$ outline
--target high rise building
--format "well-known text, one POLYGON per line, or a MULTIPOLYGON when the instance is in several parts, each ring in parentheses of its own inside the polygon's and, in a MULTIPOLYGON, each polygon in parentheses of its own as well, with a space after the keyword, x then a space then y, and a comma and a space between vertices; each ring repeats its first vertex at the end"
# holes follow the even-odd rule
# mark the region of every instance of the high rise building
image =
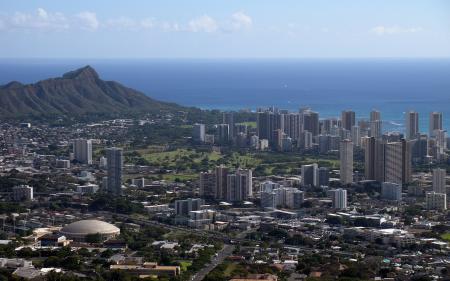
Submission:
POLYGON ((340 142, 340 178, 342 183, 345 184, 349 184, 353 182, 353 144, 350 140, 346 139, 340 142))
POLYGON ((293 150, 293 142, 292 138, 288 137, 289 136, 284 136, 281 141, 281 151, 285 152, 289 152, 293 150))
MULTIPOLYGON (((370 135, 370 127, 371 121, 365 120, 358 120, 357 125, 360 129, 360 133, 361 137, 365 137, 370 135)), ((378 120, 373 121, 374 122, 378 120)))
POLYGON ((346 128, 339 128, 338 134, 340 138, 340 140, 348 139, 351 140, 351 131, 349 130, 344 129, 346 128))
POLYGON ((447 148, 447 132, 444 130, 435 130, 434 133, 434 141, 435 139, 434 145, 436 153, 437 154, 439 154, 444 155, 447 148))
POLYGON ((332 130, 332 128, 338 127, 339 122, 340 121, 334 118, 328 118, 330 119, 326 119, 322 120, 322 124, 320 133, 323 135, 326 135, 331 134, 332 130))
POLYGON ((331 136, 329 135, 319 135, 318 139, 319 149, 319 153, 321 154, 325 154, 329 152, 330 150, 331 136))
POLYGON ((12 194, 13 200, 16 201, 30 201, 34 199, 33 192, 33 187, 26 185, 19 185, 21 186, 17 186, 13 187, 12 194))
POLYGON ((355 124, 355 112, 353 111, 342 111, 341 116, 341 124, 342 128, 346 129, 346 130, 350 131, 351 129, 355 124))
POLYGON ((218 142, 221 144, 228 144, 230 140, 229 135, 230 128, 228 124, 218 124, 217 126, 217 130, 218 142))
POLYGON ((263 191, 260 193, 261 207, 264 208, 273 208, 273 209, 277 208, 277 195, 276 191, 272 190, 268 191, 263 191))
POLYGON ((122 195, 122 180, 123 158, 123 150, 120 148, 116 148, 115 147, 106 149, 107 167, 107 186, 108 192, 117 195, 122 195))
POLYGON ((274 141, 274 131, 281 129, 284 133, 284 115, 277 112, 267 111, 262 112, 257 112, 257 134, 260 139, 267 139, 272 146, 274 141))
POLYGON ((364 138, 364 143, 365 167, 365 180, 376 180, 381 182, 385 181, 385 171, 384 173, 385 165, 384 142, 375 138, 376 137, 364 138))
POLYGON ((185 200, 176 200, 175 203, 175 211, 176 215, 181 216, 188 216, 191 211, 196 211, 200 210, 202 205, 204 205, 204 200, 199 198, 189 198, 185 200))
POLYGON ((278 130, 274 130, 272 140, 273 138, 273 142, 272 144, 273 148, 274 148, 279 151, 282 151, 282 145, 283 139, 284 139, 286 135, 281 129, 276 129, 278 130))
POLYGON ((412 163, 411 152, 411 143, 403 139, 398 142, 389 142, 384 144, 384 181, 394 183, 401 185, 407 183, 411 182, 411 167, 412 163))
POLYGON ((370 137, 375 137, 376 139, 380 139, 382 135, 382 121, 380 120, 370 121, 370 137))
POLYGON ((329 184, 329 169, 325 167, 320 167, 319 170, 319 185, 320 187, 324 186, 328 186, 329 184))
POLYGON ((227 177, 227 184, 226 195, 225 199, 229 202, 238 202, 242 201, 240 189, 238 176, 235 174, 228 174, 227 177))
POLYGON ((291 113, 287 114, 284 114, 284 122, 283 120, 284 126, 284 131, 287 136, 295 140, 299 139, 300 131, 300 114, 296 113, 291 113))
POLYGON ((429 154, 428 152, 429 148, 429 139, 427 134, 419 134, 417 138, 413 141, 411 145, 412 161, 415 163, 424 163, 426 160, 429 154))
POLYGON ((261 206, 264 208, 272 208, 274 209, 278 207, 296 209, 300 208, 304 200, 304 192, 301 191, 295 188, 289 187, 284 187, 279 185, 272 188, 265 188, 261 193, 261 206))
POLYGON ((217 199, 224 199, 226 198, 227 186, 227 178, 229 170, 228 168, 222 165, 216 167, 215 172, 215 179, 214 198, 217 199))
POLYGON ((301 182, 302 186, 316 187, 319 186, 319 173, 318 166, 315 162, 314 164, 306 165, 302 165, 301 168, 302 179, 301 182))
POLYGON ((364 152, 365 156, 364 162, 365 164, 364 169, 365 167, 365 179, 368 180, 375 180, 376 178, 375 174, 376 166, 376 139, 375 137, 365 138, 364 152))
POLYGON ((250 138, 250 147, 255 149, 259 149, 259 137, 256 135, 252 135, 250 138))
POLYGON ((360 128, 359 126, 352 126, 351 131, 351 137, 352 141, 355 146, 359 147, 361 143, 361 139, 360 128))
POLYGON ((430 136, 434 136, 435 132, 435 130, 442 130, 443 128, 443 117, 441 112, 432 112, 431 114, 430 112, 429 127, 429 134, 430 136))
POLYGON ((223 115, 223 119, 222 123, 224 124, 228 124, 229 130, 229 138, 231 141, 234 137, 235 136, 234 131, 235 126, 234 117, 234 113, 232 112, 224 112, 223 115))
POLYGON ((304 200, 304 192, 301 191, 295 188, 289 187, 282 187, 274 191, 278 194, 277 195, 276 200, 277 198, 277 206, 280 206, 292 209, 296 209, 300 208, 304 200))
POLYGON ((199 124, 197 123, 193 125, 193 129, 192 134, 193 140, 196 142, 205 142, 205 124, 199 124))
POLYGON ((414 111, 409 111, 406 115, 406 129, 405 138, 408 140, 416 139, 419 135, 419 113, 414 111))
POLYGON ((216 174, 213 172, 201 172, 200 174, 199 187, 199 195, 200 197, 213 198, 214 196, 214 192, 216 181, 216 174))
POLYGON ((447 193, 446 186, 446 171, 445 169, 437 168, 432 170, 432 183, 433 191, 437 193, 441 193, 445 194, 447 193))
POLYGON ((432 191, 434 192, 427 192, 426 195, 426 205, 428 210, 434 210, 443 211, 447 210, 447 203, 446 199, 447 195, 443 193, 439 193, 432 191))
POLYGON ((381 118, 381 112, 377 110, 372 110, 370 113, 370 122, 381 120, 379 121, 383 120, 381 118))
POLYGON ((248 170, 238 169, 235 174, 228 174, 227 179, 227 189, 226 200, 232 202, 240 202, 246 200, 252 196, 252 171, 248 170))
POLYGON ((347 190, 339 188, 339 189, 332 190, 330 191, 332 202, 332 207, 336 209, 347 209, 347 190))
POLYGON ((106 169, 107 167, 107 161, 106 157, 102 156, 101 156, 99 160, 99 165, 100 169, 106 169))
POLYGON ((246 135, 248 134, 248 128, 246 124, 235 124, 234 127, 235 135, 240 134, 238 133, 242 133, 246 135))
POLYGON ((305 150, 308 150, 312 148, 313 146, 313 135, 311 132, 307 131, 303 131, 301 134, 300 145, 301 148, 305 150))
POLYGON ((388 182, 383 182, 382 185, 381 194, 381 198, 383 199, 397 201, 401 201, 402 199, 402 193, 401 195, 402 190, 402 186, 399 184, 388 182))
POLYGON ((311 133, 313 137, 317 136, 320 132, 319 119, 319 114, 316 112, 310 110, 306 110, 302 112, 301 113, 301 131, 307 131, 311 133))
POLYGON ((87 164, 88 165, 92 164, 92 144, 91 140, 83 139, 76 139, 74 140, 73 141, 73 151, 74 159, 83 164, 87 164))
POLYGON ((410 141, 402 140, 398 142, 388 142, 371 137, 364 139, 365 171, 365 180, 376 180, 382 182, 390 182, 400 184, 404 184, 410 182, 411 178, 411 152, 412 142, 410 141))

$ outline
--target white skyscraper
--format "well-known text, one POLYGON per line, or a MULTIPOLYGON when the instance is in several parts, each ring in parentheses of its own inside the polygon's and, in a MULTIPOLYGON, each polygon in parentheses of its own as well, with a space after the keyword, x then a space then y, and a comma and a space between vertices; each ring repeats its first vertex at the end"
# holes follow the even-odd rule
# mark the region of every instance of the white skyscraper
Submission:
POLYGON ((205 124, 199 124, 197 123, 193 125, 193 129, 192 134, 193 140, 197 142, 205 142, 205 124))
POLYGON ((73 141, 73 147, 74 159, 83 164, 88 164, 88 165, 92 164, 92 144, 91 140, 83 139, 76 139, 74 140, 73 141))
POLYGON ((290 187, 284 187, 277 184, 271 183, 267 183, 262 187, 261 196, 261 206, 264 208, 275 208, 280 207, 287 208, 296 209, 300 208, 304 200, 304 192, 303 192, 296 188, 290 187))
POLYGON ((434 192, 427 192, 426 195, 426 205, 428 210, 436 210, 443 211, 447 209, 447 204, 446 199, 447 195, 443 193, 437 193, 433 191, 434 192))
POLYGON ((122 180, 123 158, 123 150, 120 148, 116 148, 114 147, 106 149, 107 167, 107 184, 108 192, 112 193, 116 195, 121 195, 122 191, 122 180))
POLYGON ((226 196, 226 200, 232 202, 240 202, 246 200, 253 195, 252 190, 252 170, 238 169, 235 174, 228 174, 227 177, 226 196))
POLYGON ((370 135, 371 137, 375 137, 377 139, 381 138, 382 132, 382 121, 380 120, 370 121, 370 135))
POLYGON ((361 138, 360 127, 358 126, 352 126, 351 131, 351 135, 353 144, 358 147, 360 146, 361 142, 361 138))
POLYGON ((340 178, 342 183, 345 184, 349 184, 353 182, 353 145, 352 141, 346 139, 340 142, 340 178))
POLYGON ((433 169, 433 173, 432 180, 433 191, 437 193, 441 193, 446 194, 446 178, 445 180, 446 175, 446 171, 445 169, 437 168, 435 169, 433 169))
POLYGON ((339 188, 339 189, 332 190, 331 189, 332 203, 333 208, 338 209, 346 209, 347 207, 347 190, 339 188))

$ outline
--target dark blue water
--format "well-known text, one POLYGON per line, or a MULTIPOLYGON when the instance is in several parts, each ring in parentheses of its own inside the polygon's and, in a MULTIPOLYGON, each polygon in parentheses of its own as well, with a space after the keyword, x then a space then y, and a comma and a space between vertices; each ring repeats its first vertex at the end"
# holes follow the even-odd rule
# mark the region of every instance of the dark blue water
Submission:
POLYGON ((9 60, 0 60, 0 85, 13 80, 29 83, 50 77, 60 76, 65 72, 89 64, 95 68, 103 79, 118 81, 128 86, 139 90, 154 98, 186 105, 204 108, 231 109, 235 110, 244 108, 255 109, 259 107, 274 106, 295 111, 300 107, 309 106, 320 113, 322 117, 339 116, 340 111, 346 109, 354 109, 360 118, 367 117, 371 109, 381 110, 386 129, 402 131, 405 110, 417 110, 420 114, 422 131, 427 132, 429 111, 440 111, 444 112, 445 128, 450 127, 450 59, 419 60, 397 59, 367 60, 228 60, 105 60, 9 60))

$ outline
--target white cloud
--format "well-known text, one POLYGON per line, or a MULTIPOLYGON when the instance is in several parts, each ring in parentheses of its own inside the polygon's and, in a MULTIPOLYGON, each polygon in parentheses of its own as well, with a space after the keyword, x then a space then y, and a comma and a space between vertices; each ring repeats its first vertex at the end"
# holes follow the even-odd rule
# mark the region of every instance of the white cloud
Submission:
POLYGON ((242 29, 249 28, 252 26, 253 22, 252 18, 248 15, 241 11, 238 11, 231 15, 232 20, 232 24, 235 30, 236 29, 242 29))
POLYGON ((40 8, 38 8, 37 11, 38 16, 43 19, 48 19, 48 14, 44 9, 40 8))
POLYGON ((178 23, 174 22, 170 22, 164 21, 159 23, 158 24, 158 28, 163 31, 168 32, 177 32, 182 30, 181 26, 178 23))
POLYGON ((82 27, 83 28, 90 30, 96 30, 98 29, 100 24, 97 18, 96 13, 88 11, 84 11, 76 15, 76 18, 79 20, 82 27))
POLYGON ((14 31, 23 30, 29 31, 38 30, 48 31, 73 30, 83 30, 94 31, 106 29, 111 30, 129 30, 133 31, 146 30, 153 30, 167 32, 192 32, 197 33, 202 32, 206 33, 223 32, 231 32, 248 29, 253 25, 253 19, 242 11, 238 11, 232 14, 226 19, 222 21, 218 21, 207 14, 197 17, 183 23, 174 22, 163 20, 157 20, 150 17, 142 18, 134 18, 124 16, 102 20, 98 19, 96 13, 91 11, 84 11, 66 16, 58 12, 49 12, 43 8, 39 8, 33 12, 17 12, 13 14, 0 14, 0 30, 14 31))
POLYGON ((197 32, 205 32, 209 33, 217 31, 218 27, 217 23, 214 19, 207 15, 203 15, 203 16, 190 20, 188 24, 187 29, 188 31, 197 32))
POLYGON ((114 19, 110 19, 105 22, 105 25, 106 27, 120 30, 134 30, 139 28, 139 24, 133 19, 126 17, 121 17, 114 19))
POLYGON ((155 25, 155 20, 151 18, 145 18, 141 20, 140 21, 140 26, 145 29, 150 29, 154 27, 155 25))
POLYGON ((14 30, 22 29, 29 30, 27 29, 40 30, 60 30, 67 29, 69 25, 67 18, 63 14, 58 12, 52 13, 47 12, 44 8, 39 8, 33 13, 29 13, 17 12, 10 16, 2 15, 0 19, 3 29, 14 30))
POLYGON ((406 33, 415 33, 425 30, 421 27, 405 27, 394 25, 396 26, 384 26, 380 25, 373 28, 370 31, 375 34, 381 36, 386 35, 390 35, 406 33))
POLYGON ((100 27, 102 27, 114 30, 128 30, 132 31, 145 30, 156 28, 159 24, 152 18, 135 19, 128 17, 121 16, 121 17, 109 19, 100 24, 100 27))

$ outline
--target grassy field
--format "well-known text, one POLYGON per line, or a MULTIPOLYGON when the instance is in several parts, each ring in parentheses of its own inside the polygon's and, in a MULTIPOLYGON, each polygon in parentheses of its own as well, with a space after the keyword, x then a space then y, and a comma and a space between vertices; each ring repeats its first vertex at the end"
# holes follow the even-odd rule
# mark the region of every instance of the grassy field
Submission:
POLYGON ((178 181, 191 181, 195 180, 199 178, 199 175, 197 174, 163 174, 162 176, 164 180, 172 182, 177 181, 178 178, 178 181))
POLYGON ((450 233, 445 233, 441 235, 441 239, 447 242, 450 242, 450 233))
POLYGON ((188 267, 192 265, 192 262, 190 261, 181 261, 180 262, 179 261, 180 265, 182 271, 187 271, 188 267))
POLYGON ((236 152, 222 154, 214 151, 205 151, 186 148, 180 148, 170 151, 162 151, 165 147, 148 147, 147 149, 137 150, 141 157, 148 161, 150 165, 175 171, 170 174, 160 174, 159 176, 168 181, 192 181, 198 179, 200 171, 206 171, 212 169, 217 165, 224 164, 232 169, 237 168, 249 168, 254 169, 255 175, 288 174, 296 174, 298 168, 305 164, 317 163, 321 166, 337 169, 339 168, 339 161, 335 159, 335 156, 331 156, 326 159, 308 155, 302 155, 298 153, 255 152, 236 152))
POLYGON ((248 125, 247 126, 247 127, 252 128, 256 128, 257 124, 256 126, 256 122, 252 121, 247 121, 249 122, 242 122, 238 124, 248 125))
POLYGON ((237 265, 236 263, 228 263, 226 268, 223 273, 225 277, 226 276, 230 276, 235 269, 236 269, 237 265))
POLYGON ((249 167, 253 168, 260 164, 261 164, 261 159, 256 158, 254 155, 250 154, 241 155, 238 153, 232 153, 230 157, 226 159, 227 164, 236 167, 249 167))
POLYGON ((217 161, 221 157, 219 153, 215 152, 197 152, 193 150, 183 149, 177 149, 177 150, 161 152, 154 153, 145 151, 138 151, 144 159, 148 160, 152 165, 160 165, 165 164, 169 165, 175 162, 180 160, 189 161, 196 163, 200 163, 203 159, 207 159, 209 161, 217 161))

